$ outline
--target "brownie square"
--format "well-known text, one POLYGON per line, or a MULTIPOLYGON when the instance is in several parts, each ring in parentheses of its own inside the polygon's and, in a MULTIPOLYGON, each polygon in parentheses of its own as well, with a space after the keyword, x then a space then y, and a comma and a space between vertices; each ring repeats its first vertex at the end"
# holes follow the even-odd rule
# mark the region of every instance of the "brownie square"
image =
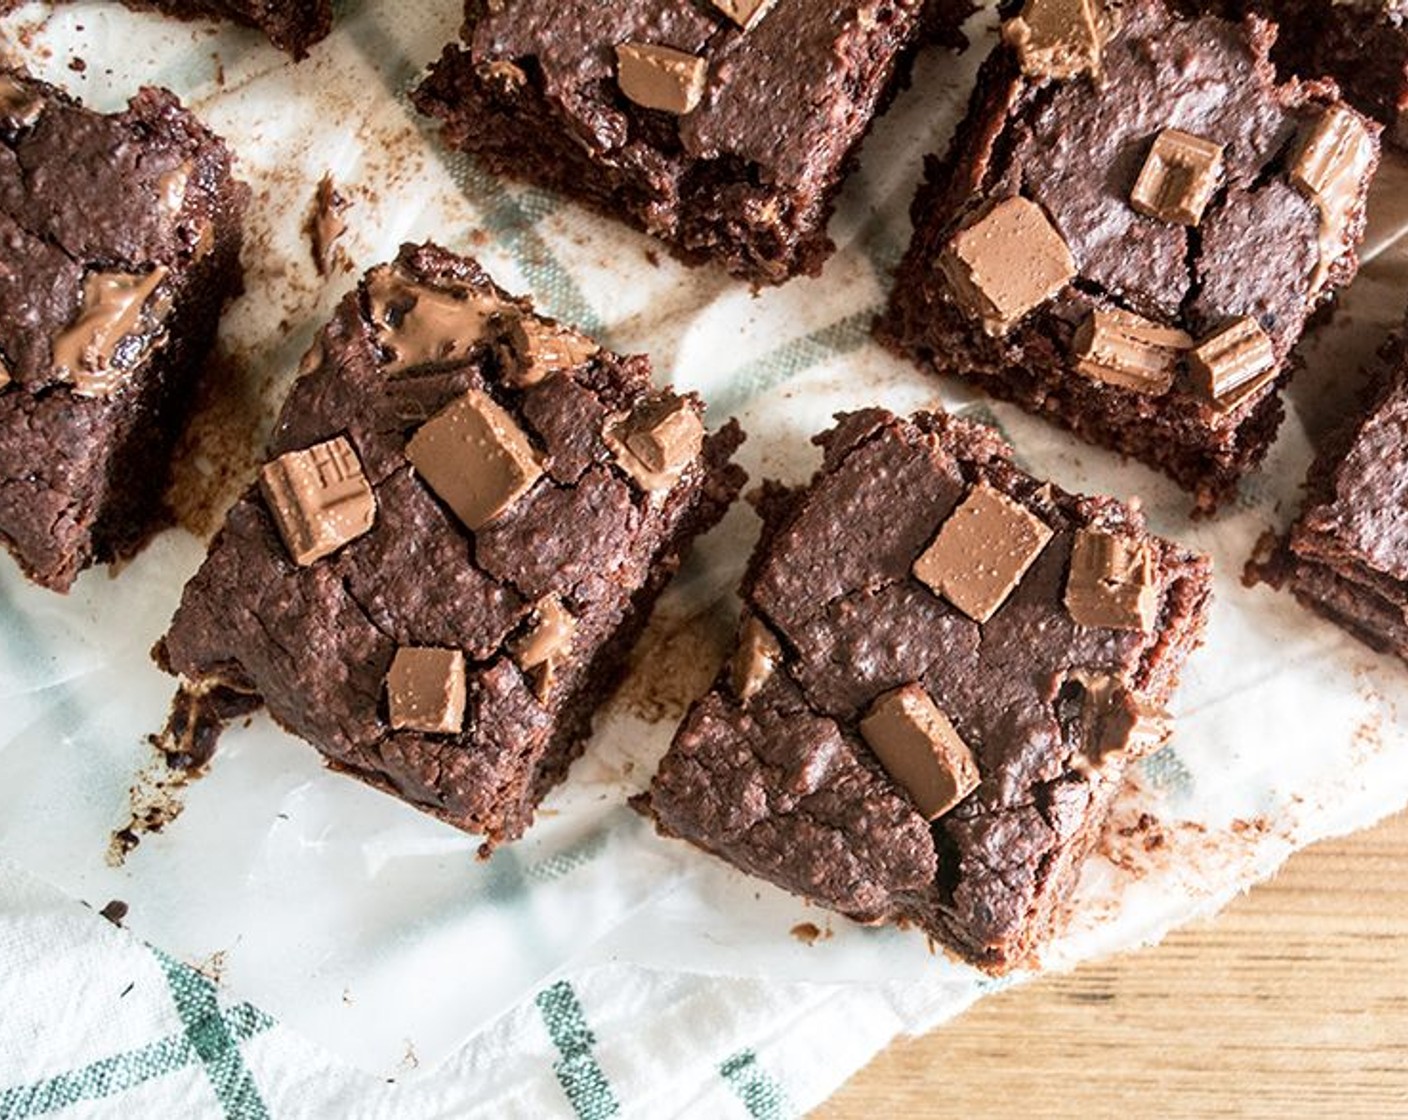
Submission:
POLYGON ((817 274, 834 247, 825 232, 843 177, 872 121, 907 78, 910 56, 925 38, 961 45, 959 26, 972 10, 969 0, 632 0, 612 5, 590 0, 521 0, 505 5, 469 0, 461 43, 449 45, 413 98, 420 111, 440 119, 446 144, 478 155, 492 171, 541 184, 646 230, 687 263, 715 260, 736 275, 760 283, 779 283, 797 274, 817 274))
POLYGON ((1194 493, 1199 510, 1210 511, 1234 493, 1240 478, 1263 459, 1283 415, 1281 392, 1293 369, 1292 351, 1311 314, 1356 274, 1368 186, 1377 164, 1379 127, 1336 99, 1332 85, 1277 84, 1267 55, 1275 29, 1254 19, 1237 25, 1214 17, 1182 18, 1154 0, 1136 0, 1111 15, 1087 0, 1033 0, 1004 26, 1004 40, 984 64, 969 109, 944 160, 932 159, 912 210, 916 230, 877 333, 889 346, 937 372, 956 374, 1091 441, 1143 460, 1194 493))
POLYGON ((1277 23, 1280 30, 1270 55, 1280 71, 1308 78, 1333 77, 1346 97, 1356 108, 1384 124, 1386 140, 1400 147, 1408 146, 1408 27, 1403 23, 1408 6, 1396 0, 1230 0, 1222 3, 1200 5, 1211 10, 1259 14, 1277 23))
POLYGON ((1147 532, 1138 509, 1109 499, 1072 496, 1017 469, 1005 442, 990 429, 945 415, 847 414, 821 438, 825 462, 806 488, 766 487, 759 504, 765 527, 741 589, 744 611, 736 652, 710 692, 692 707, 642 802, 665 835, 682 837, 753 874, 860 921, 914 923, 982 968, 1000 972, 1023 964, 1059 927, 1062 909, 1130 762, 1164 741, 1169 725, 1164 709, 1186 658, 1200 642, 1211 588, 1208 559, 1147 532))
POLYGON ((160 665, 183 679, 176 712, 196 743, 194 763, 211 747, 202 726, 261 701, 279 724, 317 747, 330 764, 494 844, 516 838, 531 821, 534 808, 582 749, 593 711, 609 694, 653 603, 693 538, 719 519, 745 480, 729 458, 743 438, 735 423, 706 436, 699 399, 653 386, 647 358, 612 354, 498 289, 473 261, 424 244, 369 272, 320 334, 281 413, 260 478, 231 510, 154 654, 160 665))
MULTIPOLYGON (((184 19, 224 18, 261 31, 279 48, 297 59, 305 58, 310 46, 328 36, 332 22, 332 0, 123 0, 128 7, 139 10, 155 10, 184 19)), ((19 6, 24 0, 0 0, 0 14, 19 6)))
POLYGON ((0 538, 30 578, 52 589, 67 590, 82 568, 133 554, 159 523, 171 449, 178 436, 224 302, 241 287, 239 255, 248 188, 232 179, 230 150, 164 90, 142 89, 119 114, 103 115, 87 110, 59 89, 0 68, 0 538))
POLYGON ((1306 503, 1300 515, 1267 562, 1253 561, 1252 573, 1277 586, 1288 586, 1299 601, 1339 625, 1375 649, 1408 660, 1408 471, 1403 466, 1408 449, 1408 334, 1401 330, 1386 346, 1366 393, 1363 408, 1329 440, 1308 473, 1306 503))

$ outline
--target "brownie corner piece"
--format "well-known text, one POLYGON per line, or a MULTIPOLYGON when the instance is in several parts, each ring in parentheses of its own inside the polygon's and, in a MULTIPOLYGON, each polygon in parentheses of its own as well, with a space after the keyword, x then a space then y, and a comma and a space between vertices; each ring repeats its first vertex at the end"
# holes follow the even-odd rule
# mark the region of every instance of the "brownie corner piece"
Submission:
POLYGON ((169 461, 225 301, 241 289, 240 246, 248 189, 233 177, 231 152, 166 90, 143 89, 119 112, 105 115, 88 110, 61 90, 13 70, 0 68, 0 537, 30 579, 55 590, 67 590, 84 567, 132 555, 158 525, 169 461))
POLYGON ((297 60, 304 60, 312 46, 328 36, 333 20, 333 0, 125 0, 133 8, 154 7, 182 18, 194 18, 215 14, 260 31, 278 48, 297 60))
POLYGON ((643 229, 689 263, 712 261, 755 283, 780 283, 797 274, 816 275, 834 248, 825 230, 845 173, 873 120, 908 77, 910 57, 924 39, 962 43, 960 25, 972 10, 969 0, 824 0, 635 0, 607 6, 591 0, 519 0, 511 5, 471 4, 461 43, 450 44, 412 98, 421 112, 441 120, 444 143, 479 156, 491 170, 538 183, 643 229))
POLYGON ((808 486, 791 491, 773 486, 762 509, 765 525, 742 589, 743 617, 733 655, 711 691, 690 710, 641 803, 665 835, 683 838, 744 870, 861 921, 914 923, 983 969, 999 972, 1026 964, 1059 929, 1063 908, 1130 763, 1165 742, 1171 726, 1165 708, 1186 659, 1201 641, 1210 591, 1210 560, 1147 531, 1138 510, 1111 499, 1072 496, 1017 469, 1000 435, 960 419, 923 413, 904 420, 878 410, 846 416, 823 438, 825 461, 808 486))
POLYGON ((743 438, 735 422, 707 434, 700 399, 653 385, 647 358, 614 354, 499 289, 473 261, 428 244, 404 247, 396 261, 370 270, 320 334, 282 410, 258 481, 231 510, 154 654, 163 668, 181 677, 181 709, 239 706, 234 697, 257 697, 277 722, 318 749, 329 763, 464 830, 483 834, 489 846, 516 838, 584 745, 593 712, 615 685, 652 606, 691 541, 720 518, 745 481, 731 457, 743 438))
POLYGON ((1408 660, 1408 526, 1403 512, 1408 499, 1408 472, 1404 472, 1404 449, 1408 444, 1408 334, 1400 328, 1379 357, 1361 405, 1324 446, 1308 472, 1305 507, 1265 561, 1249 564, 1250 575, 1274 586, 1288 588, 1301 603, 1335 623, 1372 648, 1408 660))
POLYGON ((1241 477, 1263 460, 1284 414, 1281 393, 1296 363, 1292 352, 1313 312, 1356 274, 1367 192, 1378 162, 1379 126, 1339 100, 1328 83, 1278 83, 1267 55, 1276 31, 1263 21, 1183 16, 1152 0, 1103 9, 1097 1, 1030 0, 1004 23, 1003 40, 984 64, 968 112, 943 160, 932 159, 912 209, 915 233, 877 332, 886 344, 936 372, 958 375, 1079 435, 1160 469, 1193 494, 1199 509, 1210 512, 1234 493, 1241 477))

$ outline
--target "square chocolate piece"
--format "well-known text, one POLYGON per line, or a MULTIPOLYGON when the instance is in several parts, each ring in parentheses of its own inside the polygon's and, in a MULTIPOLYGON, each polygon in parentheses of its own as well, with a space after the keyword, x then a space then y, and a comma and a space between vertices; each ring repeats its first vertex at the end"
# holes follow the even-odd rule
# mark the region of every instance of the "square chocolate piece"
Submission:
POLYGON ((242 284, 239 257, 248 189, 233 178, 231 152, 167 91, 143 89, 122 112, 104 115, 86 109, 59 89, 0 67, 0 539, 33 581, 66 591, 84 567, 133 555, 159 525, 172 448, 181 430, 225 302, 242 284))
POLYGON ((1028 0, 982 68, 968 112, 943 160, 932 160, 912 210, 916 230, 877 332, 887 345, 938 373, 958 375, 1078 434, 1162 470, 1194 495, 1199 510, 1215 510, 1265 456, 1283 416, 1281 392, 1293 369, 1291 353, 1313 312, 1355 276, 1368 188, 1378 161, 1378 126, 1336 99, 1330 85, 1275 82, 1266 56, 1275 33, 1263 23, 1182 17, 1154 0, 1105 7, 1097 20, 1068 0, 1028 0), (990 215, 1019 204, 1032 216, 1024 250, 990 238, 979 244, 995 262, 957 277, 951 264, 990 215), (1071 264, 1065 276, 1051 270, 1053 237, 1071 264), (1032 53, 1030 28, 1040 26, 1049 49, 1032 53), (1103 37, 1097 53, 1088 48, 1092 27, 1103 37), (1071 38, 1070 52, 1056 51, 1063 35, 1071 38), (1082 69, 1064 63, 1099 57, 1082 69))
POLYGON ((1361 408, 1328 442, 1308 472, 1306 506, 1267 562, 1254 560, 1250 571, 1275 586, 1288 586, 1297 599, 1377 650, 1391 653, 1408 662, 1408 472, 1403 468, 1408 439, 1408 330, 1403 330, 1386 346, 1361 408))
MULTIPOLYGON (((1071 496, 1016 469, 1006 444, 993 430, 950 417, 921 413, 907 420, 876 410, 843 416, 820 440, 824 463, 806 488, 765 487, 759 508, 765 525, 742 589, 744 616, 737 651, 708 694, 692 708, 641 803, 663 833, 684 838, 757 876, 862 921, 914 923, 984 968, 999 971, 1022 965, 1052 936, 1129 763, 1161 743, 1169 731, 1163 711, 1186 659, 1201 640, 1210 589, 1209 560, 1146 531, 1139 512, 1112 499, 1071 496), (985 622, 976 621, 916 575, 916 561, 978 494, 1010 521, 1040 524, 1045 540, 985 622), (1119 542, 1119 557, 1148 557, 1135 576, 1122 564, 1115 580, 1081 584, 1096 624, 1079 621, 1067 606, 1073 551, 1091 533, 1119 542), (1148 577, 1148 621, 1129 626, 1127 581, 1148 577), (1115 609, 1100 612, 1101 594, 1113 596, 1115 609)), ((967 560, 976 571, 990 561, 976 551, 967 560)))
MULTIPOLYGON (((305 57, 310 46, 326 37, 332 28, 333 0, 123 0, 128 6, 137 10, 154 9, 181 19, 206 19, 216 16, 253 28, 265 34, 274 45, 297 59, 305 57)), ((0 15, 19 6, 24 0, 0 0, 0 15)))
POLYGON ((394 263, 373 269, 345 299, 315 344, 276 424, 268 460, 298 467, 301 489, 252 486, 230 512, 154 655, 163 668, 181 677, 183 709, 219 716, 261 701, 279 724, 313 744, 331 764, 493 844, 516 838, 583 747, 594 709, 609 695, 656 598, 694 537, 714 524, 737 495, 744 476, 729 460, 743 437, 734 423, 706 437, 699 399, 655 387, 646 357, 614 355, 533 312, 530 302, 507 295, 472 261, 427 244, 405 247, 394 263), (646 486, 621 464, 607 437, 617 426, 662 412, 686 412, 699 436, 665 484, 646 486))
POLYGON ((735 275, 760 283, 780 283, 797 274, 816 275, 834 248, 825 231, 846 171, 872 122, 907 79, 911 55, 926 38, 957 46, 965 43, 958 29, 973 8, 968 0, 775 0, 621 0, 516 0, 508 5, 470 1, 461 43, 449 45, 413 98, 419 110, 442 121, 445 144, 477 155, 491 171, 536 182, 647 231, 687 263, 718 262, 735 275))

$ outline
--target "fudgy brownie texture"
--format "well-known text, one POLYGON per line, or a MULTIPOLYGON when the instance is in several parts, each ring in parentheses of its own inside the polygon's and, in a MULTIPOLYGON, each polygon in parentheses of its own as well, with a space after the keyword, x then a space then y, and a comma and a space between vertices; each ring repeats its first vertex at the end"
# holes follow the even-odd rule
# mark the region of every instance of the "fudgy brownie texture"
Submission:
POLYGON ((1210 588, 1209 560, 1146 532, 1139 511, 1109 499, 1071 496, 1016 469, 1007 444, 990 428, 923 412, 907 420, 870 410, 845 416, 823 437, 824 463, 807 488, 767 487, 758 503, 765 525, 743 585, 744 618, 734 659, 684 722, 641 804, 666 835, 679 836, 795 893, 865 922, 913 922, 986 970, 1021 966, 1052 934, 1129 761, 1164 741, 1168 720, 1162 711, 1186 658, 1200 642, 1210 588))
POLYGON ((446 144, 478 155, 492 171, 537 182, 634 224, 663 240, 683 261, 717 261, 734 274, 761 283, 778 283, 798 274, 817 274, 834 247, 825 232, 843 178, 873 120, 907 78, 910 56, 925 38, 960 46, 959 26, 972 10, 969 0, 636 0, 611 5, 589 0, 522 0, 502 5, 469 0, 462 44, 449 45, 413 98, 420 111, 441 119, 446 144))
POLYGON ((1306 508, 1266 561, 1253 560, 1249 573, 1276 586, 1288 586, 1300 602, 1333 621, 1375 649, 1408 660, 1408 344, 1408 333, 1400 331, 1385 347, 1365 396, 1362 409, 1328 441, 1308 472, 1306 508))
POLYGON ((507 296, 471 261, 425 244, 368 273, 324 328, 283 408, 261 478, 232 509, 154 655, 163 668, 182 677, 184 724, 202 726, 188 699, 238 712, 233 696, 258 696, 281 725, 315 745, 332 765, 493 843, 515 839, 582 749, 593 711, 609 694, 656 597, 692 539, 718 520, 745 480, 729 458, 743 438, 735 423, 705 437, 699 400, 653 387, 646 357, 610 354, 576 332, 534 315, 528 301, 507 296))
POLYGON ((984 64, 968 112, 943 160, 931 158, 912 212, 916 231, 877 334, 888 345, 938 372, 964 376, 995 395, 1165 471, 1209 511, 1232 495, 1242 475, 1262 460, 1282 418, 1281 390, 1293 371, 1292 351, 1310 315, 1356 273, 1368 186, 1378 162, 1377 126, 1340 102, 1331 84, 1277 83, 1267 55, 1275 29, 1253 17, 1238 25, 1215 18, 1183 19, 1153 0, 1136 0, 1111 14, 1088 0, 1034 0, 1004 24, 1004 41, 984 64))
POLYGON ((54 87, 0 68, 0 537, 30 578, 55 590, 66 590, 85 566, 132 555, 159 521, 169 459, 226 299, 239 290, 242 221, 249 190, 232 178, 230 150, 164 90, 143 89, 120 114, 102 115, 88 110, 54 87))
MULTIPOLYGON (((332 22, 332 0, 122 0, 128 7, 140 10, 155 10, 181 18, 190 19, 212 17, 229 19, 263 32, 277 47, 298 59, 306 57, 310 46, 328 36, 332 22)), ((0 0, 0 14, 17 7, 23 0, 0 0)))
POLYGON ((1336 79, 1348 101, 1386 126, 1385 139, 1399 147, 1408 147, 1408 5, 1398 0, 1223 0, 1199 5, 1208 10, 1234 15, 1256 12, 1276 22, 1280 30, 1270 55, 1281 72, 1311 78, 1328 76, 1336 79))

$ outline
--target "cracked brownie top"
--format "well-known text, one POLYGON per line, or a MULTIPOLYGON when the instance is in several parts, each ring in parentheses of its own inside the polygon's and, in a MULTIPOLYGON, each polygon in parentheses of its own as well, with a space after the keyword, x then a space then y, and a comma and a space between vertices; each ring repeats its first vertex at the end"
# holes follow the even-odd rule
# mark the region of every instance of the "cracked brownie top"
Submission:
POLYGON ((734 659, 713 690, 690 713, 651 787, 648 806, 665 832, 686 838, 797 893, 865 921, 913 921, 987 967, 1012 968, 1046 937, 1129 760, 1161 744, 1168 726, 1163 708, 1186 656, 1199 641, 1211 578, 1207 559, 1147 533, 1137 510, 1109 499, 1073 497, 1018 470, 999 435, 969 422, 921 413, 907 421, 872 410, 843 417, 822 442, 825 462, 809 487, 792 492, 773 487, 762 496, 765 530, 744 585, 745 618, 734 659))
POLYGON ((629 640, 688 539, 718 518, 742 482, 728 458, 741 439, 735 425, 706 437, 699 400, 653 387, 647 358, 617 356, 499 290, 474 263, 429 245, 405 248, 395 263, 373 269, 321 334, 283 409, 259 483, 235 506, 184 597, 157 657, 191 687, 258 694, 278 721, 317 746, 333 763, 492 840, 514 837, 579 748, 590 712, 608 692, 629 640))

